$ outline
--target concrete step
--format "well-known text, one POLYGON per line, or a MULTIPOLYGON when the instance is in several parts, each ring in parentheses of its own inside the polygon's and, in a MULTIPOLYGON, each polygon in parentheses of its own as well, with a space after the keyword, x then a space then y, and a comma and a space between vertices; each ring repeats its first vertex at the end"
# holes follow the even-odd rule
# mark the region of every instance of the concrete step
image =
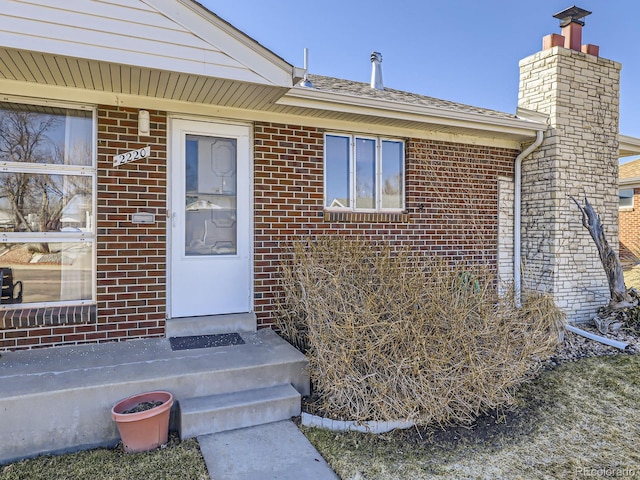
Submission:
POLYGON ((180 337, 198 335, 206 335, 221 334, 235 332, 255 332, 257 329, 257 322, 255 313, 239 313, 237 314, 230 314, 190 317, 171 318, 166 321, 165 335, 167 338, 174 337, 180 337))
POLYGON ((259 425, 289 419, 300 414, 301 408, 301 395, 293 386, 287 384, 270 387, 202 397, 184 399, 179 401, 178 412, 179 433, 182 439, 187 439, 192 437, 259 425))
MULTIPOLYGON (((172 351, 169 339, 149 339, 3 353, 0 362, 0 412, 11 412, 11 415, 0 415, 0 464, 20 458, 42 454, 115 444, 119 438, 115 423, 111 418, 110 409, 119 400, 144 391, 165 390, 172 392, 177 403, 184 399, 224 394, 290 384, 303 395, 309 394, 309 379, 304 356, 271 330, 265 329, 255 332, 240 334, 245 344, 219 347, 172 351), (56 406, 55 415, 51 414, 52 405, 56 406)), ((178 429, 175 410, 172 415, 171 427, 178 429)))

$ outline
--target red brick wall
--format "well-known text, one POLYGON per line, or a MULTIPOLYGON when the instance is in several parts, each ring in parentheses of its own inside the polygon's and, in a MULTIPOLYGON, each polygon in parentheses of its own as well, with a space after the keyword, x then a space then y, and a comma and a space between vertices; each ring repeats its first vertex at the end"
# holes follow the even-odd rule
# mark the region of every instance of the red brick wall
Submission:
POLYGON ((138 137, 137 124, 138 110, 101 105, 98 109, 98 172, 96 225, 97 229, 97 305, 84 306, 6 310, 3 316, 5 329, 0 330, 0 350, 128 339, 164 335, 166 292, 166 139, 167 128, 166 113, 151 111, 151 137, 138 137), (113 155, 140 148, 151 144, 151 157, 113 168, 113 155), (155 215, 156 223, 152 225, 133 225, 130 218, 133 212, 149 212, 155 215))
MULTIPOLYGON (((325 212, 323 206, 323 131, 309 127, 257 123, 255 127, 255 295, 254 306, 261 328, 274 324, 274 300, 282 294, 278 285, 278 267, 292 241, 310 236, 341 235, 362 237, 404 245, 453 260, 488 263, 496 268, 497 248, 498 176, 512 176, 513 162, 518 152, 514 150, 413 139, 406 140, 406 212, 385 214, 325 212)), ((21 348, 148 337, 164 335, 166 295, 166 114, 151 111, 152 137, 137 138, 137 110, 102 106, 98 111, 97 306, 13 311, 16 319, 12 327, 0 331, 0 348, 21 348), (151 145, 151 157, 113 168, 112 155, 151 145), (156 214, 156 224, 148 226, 131 224, 131 214, 140 211, 156 214)))
POLYGON ((98 147, 97 288, 98 331, 106 340, 158 336, 163 336, 166 313, 166 237, 167 175, 166 162, 167 121, 165 112, 150 111, 151 137, 138 137, 138 109, 101 107, 98 112, 98 147), (113 168, 113 155, 140 148, 151 145, 150 157, 113 168), (132 224, 131 215, 138 212, 154 213, 156 223, 149 225, 132 224))
POLYGON ((635 257, 636 259, 640 258, 640 187, 634 190, 634 208, 622 208, 619 212, 619 231, 620 253, 621 257, 633 259, 635 257))
POLYGON ((257 122, 255 129, 255 307, 260 327, 274 324, 274 300, 280 296, 277 270, 286 248, 292 241, 310 236, 325 235, 357 236, 404 245, 453 260, 488 263, 496 268, 497 252, 498 176, 512 176, 514 160, 518 152, 514 150, 413 139, 406 140, 406 214, 360 214, 323 212, 323 132, 319 129, 257 122))

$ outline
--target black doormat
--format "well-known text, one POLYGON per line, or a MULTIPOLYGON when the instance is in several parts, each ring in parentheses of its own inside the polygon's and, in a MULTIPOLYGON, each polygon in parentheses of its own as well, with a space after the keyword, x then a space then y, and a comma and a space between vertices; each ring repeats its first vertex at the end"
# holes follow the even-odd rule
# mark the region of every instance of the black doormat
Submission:
POLYGON ((226 334, 200 335, 181 337, 170 337, 170 341, 172 351, 215 347, 236 345, 240 345, 245 343, 238 333, 228 333, 226 334))

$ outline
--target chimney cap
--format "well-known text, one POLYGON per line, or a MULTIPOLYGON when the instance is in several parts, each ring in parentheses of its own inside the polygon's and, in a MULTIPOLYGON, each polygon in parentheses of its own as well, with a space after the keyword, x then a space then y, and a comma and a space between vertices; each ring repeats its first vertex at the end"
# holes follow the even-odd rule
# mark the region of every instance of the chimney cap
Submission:
POLYGON ((585 22, 581 20, 583 18, 593 13, 582 8, 575 6, 575 5, 558 13, 552 16, 560 20, 560 27, 564 27, 572 23, 576 23, 584 27, 585 22))

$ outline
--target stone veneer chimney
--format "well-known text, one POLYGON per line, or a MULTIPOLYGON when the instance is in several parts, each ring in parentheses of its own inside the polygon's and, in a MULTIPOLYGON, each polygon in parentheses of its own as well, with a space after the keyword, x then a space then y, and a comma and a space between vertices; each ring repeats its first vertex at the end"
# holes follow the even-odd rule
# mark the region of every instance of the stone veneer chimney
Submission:
POLYGON ((593 318, 598 307, 605 305, 609 298, 608 284, 595 245, 581 222, 580 212, 568 196, 582 200, 586 196, 601 216, 609 243, 616 248, 618 244, 618 193, 617 189, 618 157, 619 85, 621 64, 598 57, 598 47, 591 45, 580 46, 584 16, 591 12, 574 7, 554 15, 561 20, 562 35, 550 35, 543 40, 543 50, 522 60, 520 66, 519 107, 548 115, 549 126, 542 144, 522 165, 522 228, 523 286, 552 293, 556 303, 566 312, 569 322, 585 322, 593 318))

